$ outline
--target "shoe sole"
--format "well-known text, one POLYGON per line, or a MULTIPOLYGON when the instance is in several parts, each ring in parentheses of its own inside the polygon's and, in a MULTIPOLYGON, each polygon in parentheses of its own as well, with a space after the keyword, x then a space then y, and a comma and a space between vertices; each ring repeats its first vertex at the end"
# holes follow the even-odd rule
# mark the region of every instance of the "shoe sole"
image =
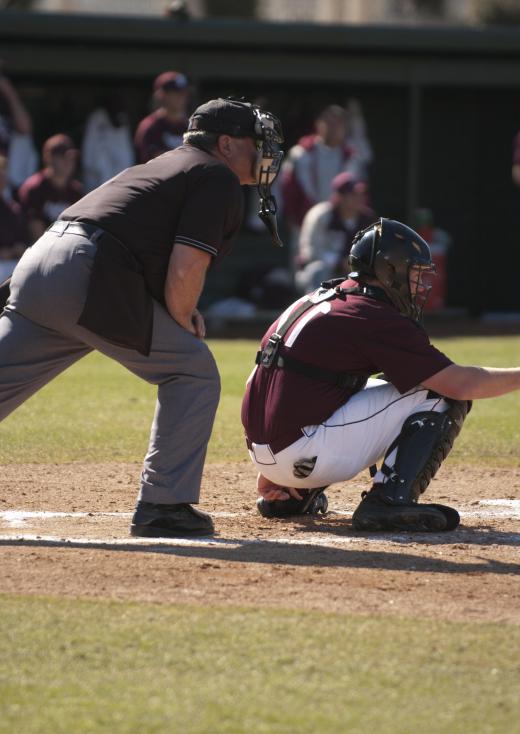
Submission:
POLYGON ((444 515, 446 519, 447 525, 445 529, 446 531, 450 531, 456 529, 460 523, 460 516, 456 509, 444 505, 438 504, 431 504, 430 506, 435 508, 441 511, 444 515))
POLYGON ((203 529, 197 530, 183 530, 185 531, 166 530, 155 527, 143 526, 132 526, 130 528, 130 535, 134 537, 172 538, 201 537, 210 537, 214 535, 214 529, 210 530, 203 529))
POLYGON ((448 519, 444 513, 437 516, 429 514, 418 517, 416 512, 408 514, 403 512, 397 517, 391 518, 371 517, 367 515, 363 517, 353 517, 352 525, 355 530, 372 532, 377 531, 422 532, 442 532, 448 530, 448 519))

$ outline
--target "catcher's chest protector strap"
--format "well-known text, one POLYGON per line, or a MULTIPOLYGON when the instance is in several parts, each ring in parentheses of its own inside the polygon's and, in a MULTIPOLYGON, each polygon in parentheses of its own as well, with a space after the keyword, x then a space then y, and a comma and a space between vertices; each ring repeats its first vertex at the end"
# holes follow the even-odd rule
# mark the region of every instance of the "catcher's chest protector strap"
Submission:
POLYGON ((342 389, 350 388, 357 391, 363 388, 367 381, 367 377, 333 371, 303 362, 287 355, 279 356, 279 351, 286 334, 293 324, 307 311, 319 303, 336 298, 345 298, 348 291, 342 290, 339 286, 334 288, 321 289, 307 297, 294 311, 277 331, 270 336, 265 348, 257 353, 255 363, 266 369, 277 368, 286 369, 311 378, 328 382, 342 389))

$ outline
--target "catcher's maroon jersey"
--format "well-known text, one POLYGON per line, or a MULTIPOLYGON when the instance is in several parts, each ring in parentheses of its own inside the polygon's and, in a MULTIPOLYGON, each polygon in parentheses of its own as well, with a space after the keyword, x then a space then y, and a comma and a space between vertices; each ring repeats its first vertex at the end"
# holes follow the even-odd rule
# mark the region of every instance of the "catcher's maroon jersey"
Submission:
MULTIPOLYGON (((345 301, 339 298, 318 304, 302 315, 286 334, 280 354, 287 353, 294 359, 325 369, 365 376, 383 372, 402 394, 453 363, 450 359, 430 344, 427 334, 411 320, 400 313, 393 305, 362 295, 348 295, 345 301)), ((327 382, 283 369, 274 368, 268 369, 258 366, 247 388, 242 407, 242 421, 248 438, 255 443, 269 444, 275 453, 302 437, 301 427, 320 424, 351 397, 352 390, 339 388, 327 382)), ((262 349, 275 329, 283 315, 268 330, 262 341, 262 349)), ((344 288, 357 285, 352 281, 345 281, 344 288)))

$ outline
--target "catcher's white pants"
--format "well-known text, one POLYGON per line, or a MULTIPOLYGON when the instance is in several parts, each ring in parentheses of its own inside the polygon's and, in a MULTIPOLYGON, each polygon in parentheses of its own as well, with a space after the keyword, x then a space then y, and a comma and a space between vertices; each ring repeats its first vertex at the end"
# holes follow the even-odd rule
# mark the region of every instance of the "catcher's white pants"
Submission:
MULTIPOLYGON (((445 412, 449 405, 441 398, 428 398, 428 390, 419 387, 401 395, 393 385, 381 380, 370 379, 364 389, 358 392, 321 424, 308 426, 303 429, 305 435, 287 448, 275 454, 271 450, 268 444, 253 444, 249 454, 259 470, 266 478, 279 485, 300 488, 315 488, 350 479, 354 477, 361 471, 377 463, 385 454, 388 448, 401 431, 404 421, 412 414, 423 411, 445 412), (315 456, 317 461, 309 477, 299 478, 294 474, 294 463, 303 459, 313 460, 315 456)), ((393 469, 397 451, 393 450, 384 462, 393 469)), ((386 478, 379 470, 374 481, 383 482, 386 478)))

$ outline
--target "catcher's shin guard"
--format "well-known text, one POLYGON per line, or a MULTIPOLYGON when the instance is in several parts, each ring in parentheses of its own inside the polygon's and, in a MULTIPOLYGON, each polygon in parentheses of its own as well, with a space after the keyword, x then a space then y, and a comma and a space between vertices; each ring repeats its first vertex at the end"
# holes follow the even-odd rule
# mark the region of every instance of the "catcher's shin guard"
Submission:
POLYGON ((390 468, 384 461, 381 470, 387 477, 387 482, 375 484, 371 491, 366 495, 353 515, 353 526, 359 530, 426 530, 434 531, 454 529, 461 522, 457 510, 441 505, 432 504, 417 505, 419 497, 426 489, 450 451, 471 406, 471 401, 450 401, 448 410, 442 413, 427 411, 414 414, 405 421, 399 436, 388 449, 385 460, 397 449, 394 467, 390 468))
POLYGON ((319 513, 326 514, 328 506, 328 500, 324 492, 325 487, 321 487, 309 490, 298 490, 302 495, 302 499, 298 500, 292 497, 286 500, 280 500, 268 501, 263 498, 257 499, 257 509, 262 516, 268 518, 284 518, 299 515, 316 515, 319 513))

